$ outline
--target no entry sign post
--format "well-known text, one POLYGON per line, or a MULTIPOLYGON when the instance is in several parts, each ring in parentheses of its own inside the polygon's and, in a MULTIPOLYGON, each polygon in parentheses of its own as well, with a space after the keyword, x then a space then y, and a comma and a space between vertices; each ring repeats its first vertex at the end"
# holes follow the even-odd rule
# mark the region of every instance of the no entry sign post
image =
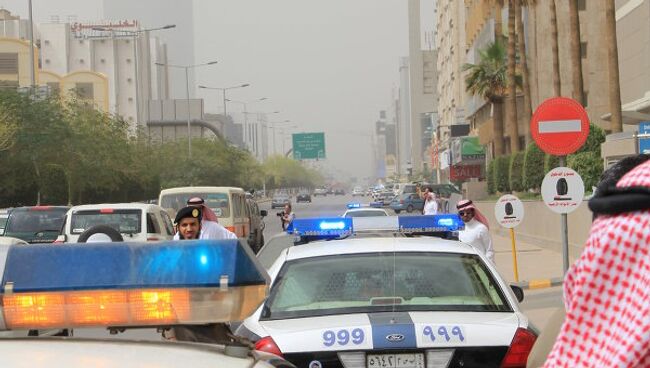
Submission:
MULTIPOLYGON (((560 167, 564 167, 566 163, 566 156, 575 152, 586 143, 589 132, 589 120, 588 115, 582 105, 573 99, 562 97, 556 97, 545 100, 536 110, 531 120, 530 127, 532 137, 540 149, 546 153, 559 157, 560 167)), ((565 274, 569 267, 568 226, 567 213, 561 213, 561 228, 563 248, 563 269, 565 274)))

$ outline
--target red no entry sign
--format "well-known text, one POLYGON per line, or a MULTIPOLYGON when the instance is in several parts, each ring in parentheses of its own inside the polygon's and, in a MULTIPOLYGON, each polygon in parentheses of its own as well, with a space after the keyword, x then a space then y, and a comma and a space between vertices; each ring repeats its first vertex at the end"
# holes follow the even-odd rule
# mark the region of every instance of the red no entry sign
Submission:
POLYGON ((585 142, 589 133, 589 119, 587 113, 580 103, 572 99, 563 97, 556 97, 545 100, 536 110, 531 120, 530 127, 532 137, 542 151, 552 155, 563 156, 576 152, 585 142))

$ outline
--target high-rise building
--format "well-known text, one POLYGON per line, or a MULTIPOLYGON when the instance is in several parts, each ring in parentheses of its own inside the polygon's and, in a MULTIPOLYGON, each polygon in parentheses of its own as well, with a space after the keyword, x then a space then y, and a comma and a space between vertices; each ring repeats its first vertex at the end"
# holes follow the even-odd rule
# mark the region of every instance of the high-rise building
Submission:
POLYGON ((49 73, 52 78, 61 77, 72 73, 84 71, 99 73, 108 79, 108 104, 110 113, 116 113, 132 123, 132 130, 139 126, 143 127, 148 118, 147 109, 148 101, 168 99, 166 83, 167 83, 166 68, 156 68, 155 62, 163 62, 167 60, 163 43, 146 32, 138 32, 142 29, 137 21, 99 21, 83 23, 61 23, 55 22, 42 24, 38 26, 42 70, 49 73))
MULTIPOLYGON (((137 0, 137 6, 134 6, 134 0, 103 0, 103 18, 111 20, 137 19, 143 28, 153 28, 173 24, 177 26, 173 29, 157 33, 161 41, 167 45, 167 58, 171 64, 194 65, 194 24, 193 15, 194 9, 193 0, 137 0)), ((169 70, 170 98, 185 98, 185 76, 182 70, 169 70)), ((194 77, 190 71, 190 87, 194 86, 194 77)), ((194 88, 190 88, 190 94, 193 94, 194 88)))
POLYGON ((422 134, 424 130, 422 122, 433 112, 437 110, 436 84, 436 69, 435 64, 436 56, 434 50, 422 50, 422 36, 423 32, 421 26, 420 0, 409 0, 408 5, 409 31, 409 77, 410 99, 410 160, 413 168, 419 170, 423 168, 423 162, 424 153, 428 148, 422 144, 422 134))

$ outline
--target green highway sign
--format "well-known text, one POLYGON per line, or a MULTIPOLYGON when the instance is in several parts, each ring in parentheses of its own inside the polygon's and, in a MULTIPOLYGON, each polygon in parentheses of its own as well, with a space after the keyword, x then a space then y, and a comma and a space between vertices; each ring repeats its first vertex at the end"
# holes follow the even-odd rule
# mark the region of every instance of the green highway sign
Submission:
POLYGON ((295 160, 322 159, 326 159, 325 148, 325 138, 324 133, 307 133, 293 134, 293 157, 295 160))

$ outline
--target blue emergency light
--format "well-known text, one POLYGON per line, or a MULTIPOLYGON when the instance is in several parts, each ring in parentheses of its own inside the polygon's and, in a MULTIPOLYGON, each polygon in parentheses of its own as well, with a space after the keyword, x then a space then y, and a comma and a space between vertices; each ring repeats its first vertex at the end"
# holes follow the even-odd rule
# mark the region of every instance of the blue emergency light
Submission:
POLYGON ((369 205, 370 207, 375 208, 382 208, 384 206, 383 202, 371 202, 369 205))
POLYGON ((8 250, 0 291, 1 306, 0 329, 30 329, 105 326, 138 326, 215 323, 243 319, 255 310, 266 296, 268 276, 248 247, 237 240, 197 240, 193 241, 170 241, 155 243, 102 243, 14 246, 8 250))
POLYGON ((348 203, 347 206, 348 210, 349 209, 361 208, 362 207, 360 203, 348 203))
POLYGON ((464 223, 457 214, 441 214, 437 215, 415 216, 394 216, 375 218, 354 217, 350 218, 321 218, 295 219, 287 229, 287 232, 301 238, 318 239, 332 239, 357 233, 372 232, 386 232, 408 234, 435 235, 443 234, 447 235, 452 234, 464 229, 464 223))

